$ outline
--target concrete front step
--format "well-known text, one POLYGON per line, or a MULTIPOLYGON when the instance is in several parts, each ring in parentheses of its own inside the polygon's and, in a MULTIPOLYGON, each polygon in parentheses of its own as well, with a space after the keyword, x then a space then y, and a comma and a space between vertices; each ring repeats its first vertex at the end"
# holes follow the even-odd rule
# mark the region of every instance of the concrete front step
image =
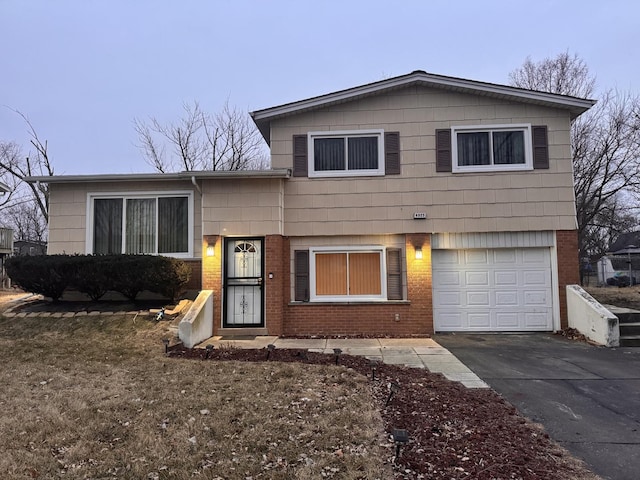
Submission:
POLYGON ((623 347, 640 347, 640 335, 621 335, 620 338, 620 346, 623 347))
POLYGON ((636 322, 629 322, 625 323, 619 322, 620 337, 633 336, 640 336, 640 321, 636 322))

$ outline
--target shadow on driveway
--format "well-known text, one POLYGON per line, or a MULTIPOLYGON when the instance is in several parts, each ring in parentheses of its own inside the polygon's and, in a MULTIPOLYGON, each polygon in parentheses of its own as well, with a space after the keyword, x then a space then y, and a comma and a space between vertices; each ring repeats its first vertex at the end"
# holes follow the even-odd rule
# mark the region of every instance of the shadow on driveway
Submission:
POLYGON ((433 338, 450 351, 475 373, 531 420, 542 424, 551 437, 589 465, 594 472, 606 479, 633 480, 640 478, 640 348, 611 348, 597 347, 550 334, 439 334, 433 338))

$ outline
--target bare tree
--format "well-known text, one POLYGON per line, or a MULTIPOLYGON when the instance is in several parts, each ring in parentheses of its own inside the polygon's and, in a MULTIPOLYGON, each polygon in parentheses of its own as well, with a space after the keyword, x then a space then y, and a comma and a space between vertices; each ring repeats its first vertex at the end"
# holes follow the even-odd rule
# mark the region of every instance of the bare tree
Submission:
POLYGON ((10 228, 14 231, 14 240, 23 240, 39 242, 46 242, 47 238, 47 224, 37 204, 32 201, 29 200, 21 202, 15 203, 3 210, 3 225, 10 228))
MULTIPOLYGON (((622 213, 629 205, 631 197, 629 193, 635 191, 639 187, 640 149, 640 98, 636 95, 610 90, 602 94, 597 104, 574 121, 571 128, 571 140, 579 240, 581 257, 604 252, 608 246, 601 243, 610 240, 610 234, 623 224, 634 229, 634 222, 625 222, 622 213)), ((591 96, 595 87, 595 77, 591 75, 585 62, 576 55, 571 56, 566 51, 554 58, 548 58, 536 63, 527 58, 524 64, 510 74, 511 84, 520 87, 579 97, 591 96)))
POLYGON ((228 100, 221 111, 214 115, 206 114, 197 103, 183 105, 184 115, 178 122, 165 125, 152 117, 146 122, 134 118, 134 125, 139 141, 139 146, 147 162, 159 172, 206 170, 242 170, 266 168, 267 162, 266 144, 248 115, 236 108, 229 107, 228 100))
POLYGON ((34 127, 25 114, 17 110, 13 110, 26 123, 30 139, 30 144, 33 149, 29 154, 24 154, 21 147, 15 141, 0 141, 0 179, 9 185, 11 189, 9 196, 3 203, 6 208, 26 202, 33 202, 46 224, 48 220, 49 190, 46 183, 27 183, 23 180, 29 176, 52 176, 55 172, 48 153, 48 145, 46 140, 41 140, 34 127))
POLYGON ((572 57, 568 51, 559 54, 554 58, 547 58, 535 63, 528 56, 523 65, 509 74, 509 78, 512 85, 523 88, 584 98, 590 97, 595 89, 596 79, 589 71, 587 64, 575 53, 572 57))

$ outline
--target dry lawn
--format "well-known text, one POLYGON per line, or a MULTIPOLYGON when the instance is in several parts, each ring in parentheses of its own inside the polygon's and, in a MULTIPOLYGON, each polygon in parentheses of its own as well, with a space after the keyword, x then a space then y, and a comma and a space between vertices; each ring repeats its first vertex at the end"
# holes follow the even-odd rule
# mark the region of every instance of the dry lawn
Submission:
POLYGON ((364 377, 342 367, 287 363, 207 362, 164 358, 161 338, 166 335, 163 327, 139 317, 134 324, 133 317, 19 318, 0 318, 0 413, 0 470, 2 478, 102 478, 177 479, 190 478, 259 479, 320 478, 363 479, 389 478, 393 475, 383 464, 391 449, 385 442, 381 419, 364 377))

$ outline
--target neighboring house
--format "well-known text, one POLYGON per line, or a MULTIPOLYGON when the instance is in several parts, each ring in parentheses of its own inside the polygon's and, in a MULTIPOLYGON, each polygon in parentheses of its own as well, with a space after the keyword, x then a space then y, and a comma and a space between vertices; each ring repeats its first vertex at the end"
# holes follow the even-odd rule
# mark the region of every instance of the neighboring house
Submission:
POLYGON ((13 230, 8 228, 0 228, 0 288, 7 288, 10 286, 10 282, 5 270, 5 260, 12 254, 13 250, 13 230))
MULTIPOLYGON (((0 228, 0 288, 5 288, 9 287, 10 283, 5 271, 5 259, 12 254, 13 248, 13 230, 8 228, 0 228)), ((0 181, 0 199, 10 191, 9 187, 0 181)))
POLYGON ((47 252, 47 243, 42 241, 16 240, 14 242, 14 246, 13 251, 15 255, 28 255, 26 256, 45 255, 47 252))
POLYGON ((50 183, 49 253, 103 253, 118 252, 164 254, 183 258, 192 265, 203 288, 215 291, 214 332, 284 335, 398 335, 429 334, 435 331, 550 331, 566 326, 565 285, 579 282, 577 235, 569 132, 571 121, 591 107, 594 101, 418 72, 251 113, 253 120, 270 146, 272 170, 262 171, 35 177, 29 180, 50 183))
POLYGON ((636 284, 640 279, 640 232, 637 231, 620 234, 616 240, 609 246, 609 252, 598 260, 598 283, 605 285, 627 285, 631 283, 636 284))

